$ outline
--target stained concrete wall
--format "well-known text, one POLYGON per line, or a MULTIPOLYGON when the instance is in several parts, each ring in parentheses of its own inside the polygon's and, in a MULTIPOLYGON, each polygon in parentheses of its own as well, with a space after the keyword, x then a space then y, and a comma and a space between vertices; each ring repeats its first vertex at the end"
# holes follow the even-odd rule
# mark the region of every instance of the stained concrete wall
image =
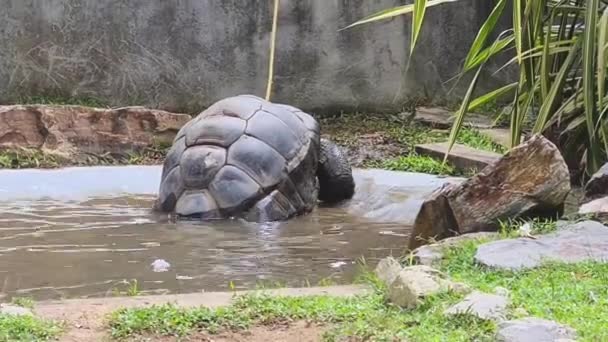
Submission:
MULTIPOLYGON (((0 101, 5 102, 23 96, 53 94, 100 97, 114 105, 138 104, 173 110, 196 111, 221 98, 242 93, 264 95, 266 85, 269 42, 272 16, 271 1, 237 0, 0 0, 0 101)), ((423 95, 436 99, 444 98, 448 87, 443 83, 456 74, 479 27, 491 10, 493 2, 485 0, 466 0, 429 9, 418 52, 411 62, 411 70, 407 75, 404 71, 409 50, 410 18, 404 17, 345 31, 339 29, 378 10, 404 3, 396 0, 281 0, 275 82, 273 100, 290 103, 308 110, 399 110, 411 97, 423 95)), ((490 77, 488 72, 482 83, 492 85, 505 75, 490 77)))

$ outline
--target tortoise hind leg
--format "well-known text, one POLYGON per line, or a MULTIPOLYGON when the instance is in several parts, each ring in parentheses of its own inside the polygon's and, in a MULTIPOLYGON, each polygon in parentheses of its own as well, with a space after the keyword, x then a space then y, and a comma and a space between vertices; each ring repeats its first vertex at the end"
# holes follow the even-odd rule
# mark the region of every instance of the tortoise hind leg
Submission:
POLYGON ((319 181, 319 200, 328 203, 336 203, 344 200, 351 199, 355 191, 355 184, 350 164, 346 156, 336 144, 329 140, 321 138, 319 164, 317 172, 317 176, 319 181))

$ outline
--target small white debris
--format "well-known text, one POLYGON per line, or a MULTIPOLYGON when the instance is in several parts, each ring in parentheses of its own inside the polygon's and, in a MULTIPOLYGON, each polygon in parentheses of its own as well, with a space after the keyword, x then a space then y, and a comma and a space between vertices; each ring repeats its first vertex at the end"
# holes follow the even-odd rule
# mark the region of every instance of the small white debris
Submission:
POLYGON ((154 272, 167 272, 169 269, 171 265, 166 261, 162 259, 156 259, 151 265, 153 269, 154 272))
POLYGON ((142 242, 141 245, 145 247, 160 247, 160 243, 156 242, 142 242))
POLYGON ((534 239, 536 239, 536 237, 535 237, 531 234, 532 228, 531 224, 528 222, 527 222, 521 226, 520 227, 518 231, 519 235, 522 237, 526 237, 534 239))
POLYGON ((187 276, 183 276, 177 275, 176 278, 176 280, 193 280, 194 278, 195 277, 187 276))
POLYGON ((380 231, 379 233, 380 235, 384 235, 400 237, 408 237, 408 235, 394 232, 392 231, 380 231))
POLYGON ((331 263, 330 266, 330 267, 334 268, 338 268, 347 264, 347 263, 342 261, 338 261, 338 262, 331 263))

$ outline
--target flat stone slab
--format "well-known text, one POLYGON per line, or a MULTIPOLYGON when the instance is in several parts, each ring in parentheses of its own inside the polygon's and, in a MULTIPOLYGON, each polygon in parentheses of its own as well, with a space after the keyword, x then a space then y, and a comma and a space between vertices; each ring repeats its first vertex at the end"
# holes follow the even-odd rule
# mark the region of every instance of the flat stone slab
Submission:
POLYGON ((584 214, 604 213, 608 213, 608 195, 607 197, 603 197, 593 200, 582 205, 579 210, 579 214, 586 215, 584 214))
POLYGON ((539 236, 535 239, 527 238, 508 239, 488 243, 480 245, 474 258, 478 263, 493 268, 515 270, 538 267, 545 261, 556 261, 570 263, 592 260, 602 262, 608 262, 608 227, 594 221, 585 221, 569 225, 553 233, 539 236))
POLYGON ((443 250, 452 246, 455 246, 466 241, 486 239, 492 239, 499 235, 495 232, 475 232, 447 238, 439 241, 435 243, 421 246, 415 249, 413 252, 414 261, 418 264, 432 266, 443 259, 443 250))
POLYGON ((531 317, 522 319, 504 322, 499 324, 498 330, 496 337, 496 342, 546 342, 561 341, 559 342, 575 341, 576 337, 576 331, 569 327, 553 321, 531 317))
POLYGON ((488 129, 479 129, 479 132, 490 138, 494 143, 507 147, 509 147, 511 142, 511 134, 510 129, 504 128, 490 128, 488 129))
MULTIPOLYGON (((490 164, 495 162, 502 157, 500 154, 488 151, 480 150, 459 144, 454 144, 448 157, 448 161, 452 163, 457 168, 461 170, 467 170, 472 169, 481 170, 490 164)), ((415 150, 418 154, 443 159, 450 145, 446 142, 441 143, 433 143, 416 145, 415 150)))
POLYGON ((449 308, 445 311, 445 315, 469 314, 485 320, 491 320, 500 321, 506 319, 508 300, 505 296, 485 293, 475 291, 467 296, 460 302, 449 308))
MULTIPOLYGON (((452 124, 454 121, 454 112, 448 110, 443 108, 435 107, 420 107, 416 109, 416 114, 414 118, 414 121, 434 128, 445 129, 451 128, 452 124)), ((468 113, 465 118, 463 125, 468 127, 479 128, 483 128, 485 129, 493 127, 493 122, 489 117, 474 113, 468 113)))

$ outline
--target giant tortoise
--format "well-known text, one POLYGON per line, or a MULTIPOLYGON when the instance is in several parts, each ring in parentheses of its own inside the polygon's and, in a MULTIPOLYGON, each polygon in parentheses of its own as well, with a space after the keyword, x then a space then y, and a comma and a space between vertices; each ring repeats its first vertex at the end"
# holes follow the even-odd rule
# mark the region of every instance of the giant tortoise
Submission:
POLYGON ((251 222, 282 221, 311 211, 319 201, 332 204, 351 198, 354 193, 355 185, 349 163, 338 147, 330 141, 320 137, 320 126, 312 116, 292 106, 273 103, 252 95, 239 95, 218 101, 183 126, 176 136, 164 162, 158 197, 154 206, 156 211, 173 214, 180 218, 211 220, 215 219, 242 218, 251 222))

